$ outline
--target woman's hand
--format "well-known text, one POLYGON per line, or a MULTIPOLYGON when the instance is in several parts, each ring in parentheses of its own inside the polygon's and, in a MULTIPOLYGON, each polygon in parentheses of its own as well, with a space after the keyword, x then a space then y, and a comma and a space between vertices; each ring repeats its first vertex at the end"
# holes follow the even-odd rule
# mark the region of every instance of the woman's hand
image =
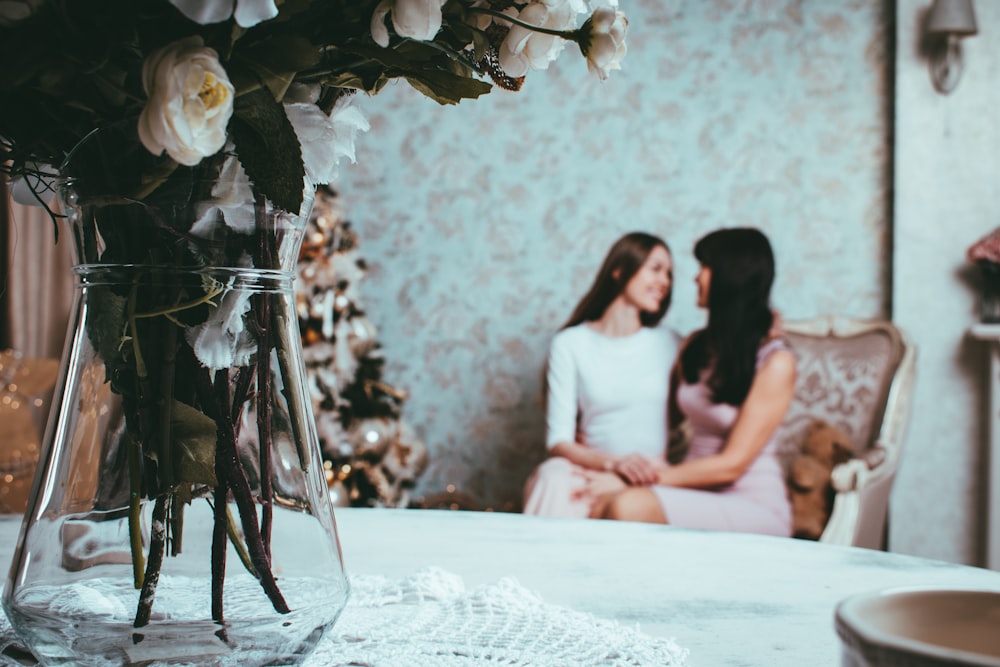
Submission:
POLYGON ((658 470, 649 459, 639 454, 631 454, 616 460, 610 470, 622 478, 627 484, 635 486, 644 486, 656 483, 658 479, 658 470))
POLYGON ((592 519, 601 519, 606 518, 607 509, 612 500, 618 495, 614 492, 612 493, 606 493, 597 497, 592 501, 590 511, 588 517, 592 519))
POLYGON ((612 494, 627 488, 626 482, 617 474, 610 472, 601 472, 589 470, 584 470, 576 473, 585 479, 583 485, 573 491, 573 500, 581 500, 592 501, 604 495, 612 494))

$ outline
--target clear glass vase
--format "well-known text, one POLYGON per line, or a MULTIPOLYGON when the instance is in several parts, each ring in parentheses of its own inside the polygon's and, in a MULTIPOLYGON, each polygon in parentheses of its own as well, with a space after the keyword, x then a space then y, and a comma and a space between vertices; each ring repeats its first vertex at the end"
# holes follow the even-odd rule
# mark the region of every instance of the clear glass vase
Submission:
POLYGON ((307 390, 292 289, 296 258, 312 200, 307 193, 298 212, 288 213, 253 192, 234 155, 223 155, 205 165, 171 170, 151 192, 125 190, 80 168, 61 190, 78 256, 78 295, 38 470, 1 602, 14 628, 44 665, 291 665, 303 662, 346 605, 348 586, 307 390))

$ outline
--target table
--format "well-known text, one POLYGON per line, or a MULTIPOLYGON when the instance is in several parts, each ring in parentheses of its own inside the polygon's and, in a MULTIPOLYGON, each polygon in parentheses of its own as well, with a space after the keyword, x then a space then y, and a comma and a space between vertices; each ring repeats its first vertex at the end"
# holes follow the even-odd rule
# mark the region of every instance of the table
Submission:
MULTIPOLYGON (((439 510, 337 509, 337 522, 349 574, 404 577, 426 567, 435 566, 460 575, 468 587, 492 583, 505 576, 514 576, 523 587, 540 595, 545 602, 617 621, 654 637, 673 638, 690 652, 691 667, 760 666, 774 667, 831 666, 839 664, 839 643, 832 626, 835 603, 855 593, 897 586, 923 585, 1000 590, 1000 572, 894 554, 787 539, 605 521, 547 519, 513 514, 439 510)), ((8 567, 20 519, 0 517, 0 567, 8 567)))

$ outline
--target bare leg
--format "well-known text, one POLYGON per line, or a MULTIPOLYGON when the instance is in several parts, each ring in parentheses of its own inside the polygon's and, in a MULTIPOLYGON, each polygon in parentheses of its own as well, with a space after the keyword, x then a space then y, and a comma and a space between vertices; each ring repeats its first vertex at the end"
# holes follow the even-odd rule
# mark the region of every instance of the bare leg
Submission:
POLYGON ((596 500, 592 508, 591 517, 596 518, 667 524, 667 520, 659 501, 653 491, 645 487, 631 487, 619 492, 603 496, 596 500))

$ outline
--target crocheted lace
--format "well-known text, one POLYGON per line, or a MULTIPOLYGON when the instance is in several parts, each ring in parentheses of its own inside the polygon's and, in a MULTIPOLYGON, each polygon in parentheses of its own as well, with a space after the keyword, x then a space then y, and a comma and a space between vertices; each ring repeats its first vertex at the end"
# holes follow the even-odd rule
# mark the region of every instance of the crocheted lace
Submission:
MULTIPOLYGON (((545 667, 684 667, 689 653, 672 639, 650 637, 633 628, 544 602, 540 597, 509 577, 468 590, 460 576, 438 568, 427 568, 401 580, 369 575, 351 577, 351 599, 332 631, 326 634, 304 667, 466 667, 491 665, 545 667)), ((17 651, 20 644, 5 617, 0 614, 0 664, 16 667, 33 663, 17 651)))

